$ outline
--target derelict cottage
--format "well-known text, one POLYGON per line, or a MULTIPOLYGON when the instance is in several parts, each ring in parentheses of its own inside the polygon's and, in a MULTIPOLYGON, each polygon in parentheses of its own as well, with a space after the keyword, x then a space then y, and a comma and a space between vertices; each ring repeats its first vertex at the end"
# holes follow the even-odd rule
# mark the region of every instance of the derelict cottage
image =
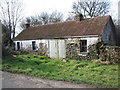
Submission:
POLYGON ((21 32, 18 36, 14 38, 15 48, 17 50, 23 50, 32 52, 36 52, 41 55, 45 55, 51 58, 61 58, 59 59, 65 58, 69 58, 75 56, 85 55, 89 52, 88 50, 88 46, 96 43, 102 40, 105 44, 110 45, 116 45, 115 29, 114 26, 111 16, 107 15, 109 16, 100 16, 92 18, 84 19, 81 17, 76 16, 76 20, 69 21, 56 23, 52 24, 43 25, 34 27, 30 27, 30 25, 28 24, 26 24, 26 29, 21 32))

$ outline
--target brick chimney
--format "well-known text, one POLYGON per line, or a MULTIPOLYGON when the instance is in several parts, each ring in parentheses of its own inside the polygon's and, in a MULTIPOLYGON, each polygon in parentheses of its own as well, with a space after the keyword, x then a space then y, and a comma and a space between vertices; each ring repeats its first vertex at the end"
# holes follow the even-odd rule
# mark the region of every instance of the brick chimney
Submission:
POLYGON ((75 20, 78 21, 82 21, 83 19, 83 15, 82 14, 78 14, 75 16, 75 20))
POLYGON ((25 29, 29 28, 30 26, 31 25, 27 23, 26 25, 25 23, 25 29))

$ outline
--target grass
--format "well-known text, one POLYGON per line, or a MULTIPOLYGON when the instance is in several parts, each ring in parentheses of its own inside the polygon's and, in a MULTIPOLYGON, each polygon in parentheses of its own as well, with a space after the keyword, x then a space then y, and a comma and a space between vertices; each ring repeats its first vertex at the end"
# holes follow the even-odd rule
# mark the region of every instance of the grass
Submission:
POLYGON ((59 80, 69 81, 75 83, 85 83, 89 84, 100 85, 106 87, 118 87, 118 65, 103 65, 97 62, 85 61, 69 60, 66 62, 62 62, 62 61, 58 59, 54 60, 52 60, 44 56, 30 55, 18 55, 15 57, 8 57, 2 60, 2 69, 3 71, 7 71, 17 73, 21 73, 26 74, 32 76, 33 76, 50 79, 59 80))

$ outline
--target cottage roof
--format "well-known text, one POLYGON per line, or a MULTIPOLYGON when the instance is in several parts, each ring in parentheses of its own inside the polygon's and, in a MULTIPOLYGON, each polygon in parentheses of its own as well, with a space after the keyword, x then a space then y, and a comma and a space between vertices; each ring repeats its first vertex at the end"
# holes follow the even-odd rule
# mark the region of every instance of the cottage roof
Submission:
POLYGON ((22 31, 18 36, 13 39, 16 40, 30 40, 35 39, 56 38, 72 37, 74 36, 74 37, 90 35, 101 35, 103 31, 105 26, 110 18, 109 14, 108 16, 100 16, 92 18, 87 19, 80 21, 74 21, 76 20, 70 21, 62 22, 51 24, 43 25, 34 27, 30 27, 22 31))

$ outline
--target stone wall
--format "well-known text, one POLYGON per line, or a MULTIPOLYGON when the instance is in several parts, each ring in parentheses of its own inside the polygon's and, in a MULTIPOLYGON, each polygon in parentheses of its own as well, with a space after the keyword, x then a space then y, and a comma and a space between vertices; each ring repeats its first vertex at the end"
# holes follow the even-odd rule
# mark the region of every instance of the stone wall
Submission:
POLYGON ((98 42, 95 44, 89 46, 88 49, 88 53, 81 53, 80 50, 80 42, 78 42, 82 39, 78 38, 76 39, 74 39, 66 40, 66 58, 74 59, 79 60, 89 61, 90 60, 98 60, 102 62, 106 62, 106 61, 110 63, 108 64, 117 64, 119 62, 120 58, 120 47, 116 46, 107 46, 102 43, 103 42, 98 42))
POLYGON ((99 54, 100 60, 104 61, 108 61, 113 64, 118 64, 120 61, 120 47, 116 46, 106 46, 102 52, 101 50, 100 56, 99 54))
POLYGON ((99 42, 99 43, 93 45, 89 47, 89 51, 88 56, 90 60, 96 60, 97 59, 101 61, 106 62, 106 61, 110 63, 108 64, 115 64, 119 63, 120 59, 120 47, 116 46, 106 46, 99 42))
POLYGON ((104 51, 105 47, 102 43, 103 42, 98 42, 98 43, 91 45, 88 47, 88 51, 89 51, 87 56, 88 56, 90 60, 94 59, 92 60, 96 59, 99 59, 99 55, 102 54, 100 53, 104 51))
POLYGON ((79 56, 78 56, 80 53, 80 38, 69 38, 71 39, 66 39, 66 58, 75 59, 79 59, 79 56))
POLYGON ((86 37, 88 38, 84 37, 82 38, 70 38, 66 39, 66 58, 74 59, 79 60, 90 60, 90 58, 87 54, 89 53, 85 52, 80 52, 80 40, 87 40, 87 46, 88 46, 94 43, 97 43, 99 39, 99 37, 86 37))
POLYGON ((79 54, 78 48, 78 44, 76 43, 70 43, 66 45, 66 57, 71 59, 75 58, 73 59, 77 59, 78 57, 78 52, 79 54))

